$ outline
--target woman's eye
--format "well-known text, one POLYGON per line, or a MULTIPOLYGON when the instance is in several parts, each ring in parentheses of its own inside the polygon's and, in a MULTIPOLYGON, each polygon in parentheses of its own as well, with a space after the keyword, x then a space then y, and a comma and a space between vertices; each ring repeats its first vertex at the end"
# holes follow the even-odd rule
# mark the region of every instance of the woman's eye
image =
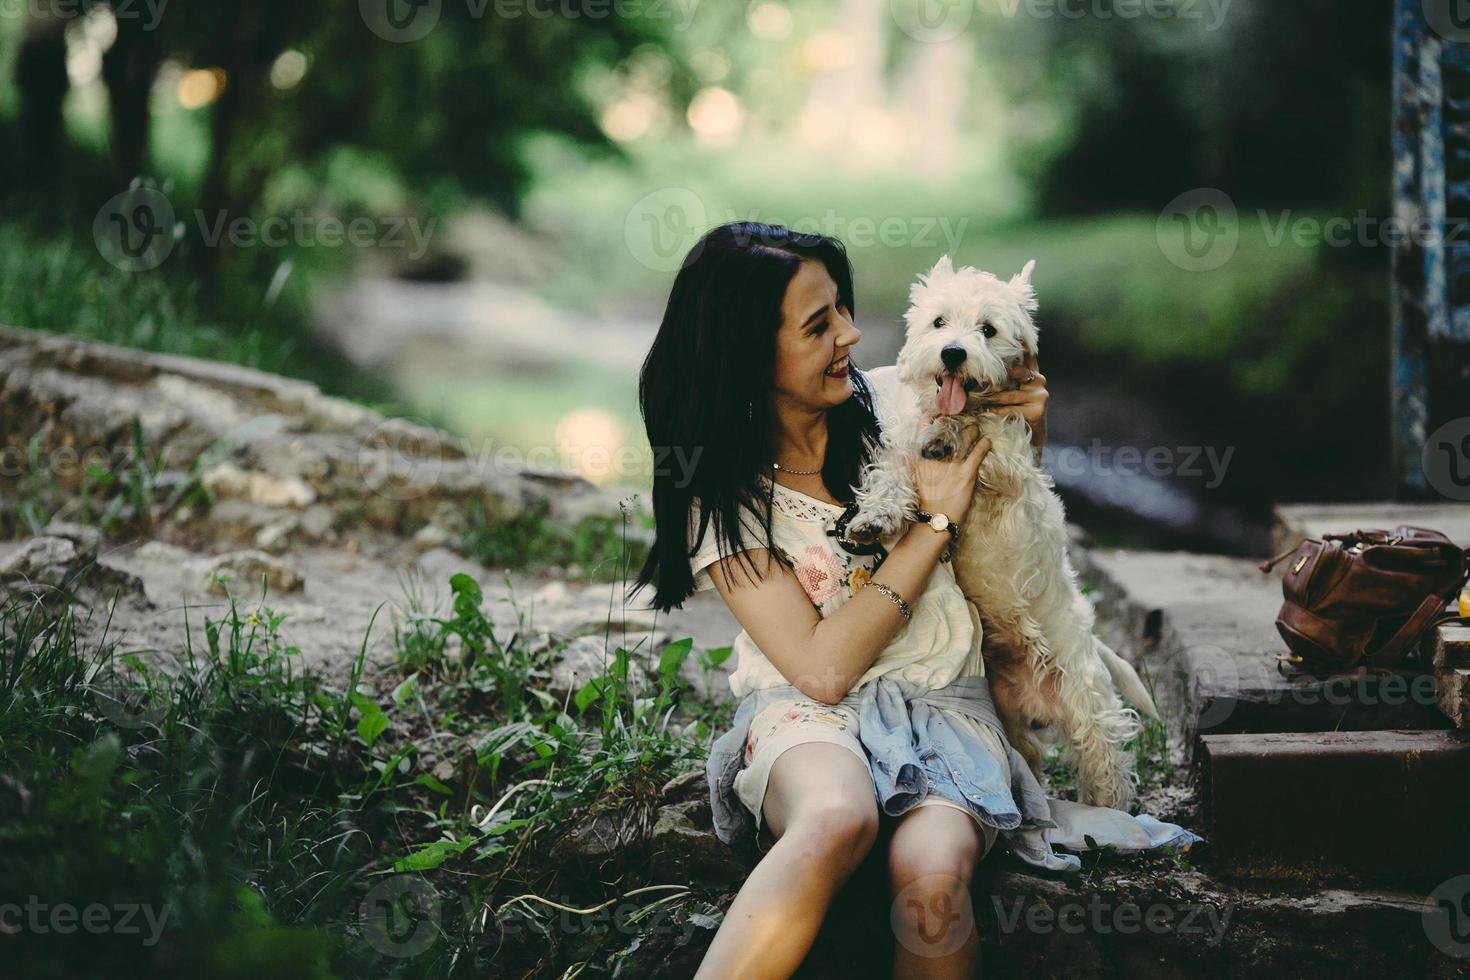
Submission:
POLYGON ((983 337, 990 338, 995 336, 997 331, 995 327, 988 323, 987 323, 982 326, 983 337))
POLYGON ((945 325, 945 321, 943 317, 936 317, 933 323, 933 327, 936 329, 942 329, 945 325))

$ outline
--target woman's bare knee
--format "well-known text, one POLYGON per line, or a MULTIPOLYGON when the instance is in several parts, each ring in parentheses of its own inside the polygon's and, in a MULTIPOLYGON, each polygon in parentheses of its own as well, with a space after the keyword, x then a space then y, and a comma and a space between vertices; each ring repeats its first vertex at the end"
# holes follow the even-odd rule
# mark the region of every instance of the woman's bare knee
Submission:
POLYGON ((833 743, 806 743, 784 751, 772 767, 763 812, 773 834, 779 838, 795 835, 807 849, 824 858, 850 859, 854 868, 872 847, 878 832, 878 816, 870 769, 849 750, 833 743))
POLYGON ((934 882, 948 878, 967 890, 984 846, 983 836, 972 818, 959 810, 947 807, 926 807, 906 813, 895 830, 887 854, 889 878, 895 892, 923 879, 934 882))
POLYGON ((983 849, 983 837, 971 817, 950 807, 924 807, 905 814, 895 828, 887 856, 892 899, 890 914, 896 940, 905 951, 924 959, 948 957, 960 951, 970 941, 975 929, 970 886, 974 868, 983 849))
POLYGON ((790 822, 783 837, 799 844, 803 852, 849 870, 855 869, 869 852, 876 841, 879 824, 874 801, 817 801, 799 809, 790 822))

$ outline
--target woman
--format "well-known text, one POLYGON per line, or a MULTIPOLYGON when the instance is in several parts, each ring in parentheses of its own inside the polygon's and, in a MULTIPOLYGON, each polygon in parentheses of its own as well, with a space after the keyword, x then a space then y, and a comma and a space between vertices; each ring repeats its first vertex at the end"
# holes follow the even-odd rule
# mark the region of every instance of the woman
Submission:
MULTIPOLYGON (((1052 827, 1040 793, 1017 782, 1029 777, 994 722, 980 654, 981 627, 946 562, 951 530, 966 518, 988 439, 951 461, 917 460, 914 471, 919 508, 937 519, 911 525, 868 549, 850 544, 841 535, 868 451, 899 394, 890 368, 876 386, 850 359, 857 341, 850 267, 840 243, 830 238, 747 221, 715 228, 693 247, 673 285, 665 316, 642 369, 640 399, 650 444, 666 465, 653 480, 656 542, 632 592, 655 583, 654 607, 667 612, 700 588, 717 588, 741 626, 731 690, 741 699, 735 723, 712 750, 709 771, 716 826, 727 841, 745 829, 746 814, 772 845, 737 895, 700 968, 701 977, 786 977, 799 968, 831 901, 876 841, 881 811, 895 818, 887 862, 892 893, 896 976, 974 976, 979 957, 968 892, 974 869, 1001 831, 1024 858, 1046 867, 1073 867, 1053 857, 1038 828, 1052 827)), ((1017 373, 1020 390, 998 396, 992 410, 1020 414, 1031 424, 1038 453, 1044 441, 1047 390, 1033 360, 1017 373)))

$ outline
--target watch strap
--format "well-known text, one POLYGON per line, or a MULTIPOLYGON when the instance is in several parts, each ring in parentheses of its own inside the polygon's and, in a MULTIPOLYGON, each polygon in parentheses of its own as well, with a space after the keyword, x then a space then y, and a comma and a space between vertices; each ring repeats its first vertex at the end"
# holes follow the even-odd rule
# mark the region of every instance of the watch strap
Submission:
MULTIPOLYGON (((946 528, 953 542, 957 542, 959 538, 960 532, 959 524, 951 519, 946 528)), ((915 510, 915 519, 920 522, 927 524, 933 519, 933 515, 921 510, 915 510)))

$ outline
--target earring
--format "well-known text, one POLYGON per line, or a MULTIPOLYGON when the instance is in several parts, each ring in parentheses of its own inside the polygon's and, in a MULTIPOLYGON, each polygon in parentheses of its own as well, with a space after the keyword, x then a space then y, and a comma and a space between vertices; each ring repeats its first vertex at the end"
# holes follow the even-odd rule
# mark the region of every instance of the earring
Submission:
POLYGON ((747 408, 747 418, 748 422, 753 420, 753 400, 749 400, 747 408))

